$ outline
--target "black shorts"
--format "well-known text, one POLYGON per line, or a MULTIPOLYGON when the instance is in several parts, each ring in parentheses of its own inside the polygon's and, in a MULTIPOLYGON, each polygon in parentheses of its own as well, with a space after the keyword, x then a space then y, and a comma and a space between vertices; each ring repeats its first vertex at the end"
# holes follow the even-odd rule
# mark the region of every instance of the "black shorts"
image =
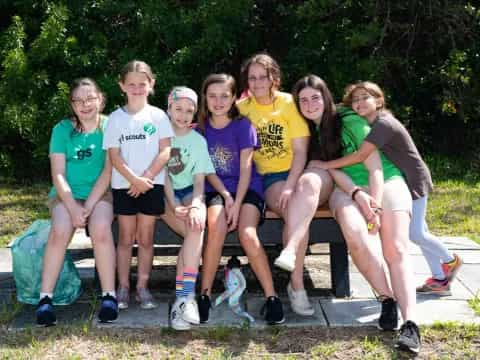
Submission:
POLYGON ((155 184, 153 189, 150 190, 136 198, 133 197, 127 194, 128 189, 113 189, 113 207, 115 215, 136 215, 139 213, 152 216, 158 216, 164 214, 165 210, 164 190, 164 186, 155 184))
MULTIPOLYGON (((264 218, 265 212, 265 202, 260 195, 258 195, 254 190, 249 189, 246 194, 243 200, 242 204, 251 204, 255 206, 259 210, 261 217, 260 223, 262 223, 264 218)), ((218 205, 225 205, 224 198, 217 192, 206 192, 206 204, 207 208, 211 206, 218 205)), ((232 197, 235 198, 235 194, 232 194, 232 197)))

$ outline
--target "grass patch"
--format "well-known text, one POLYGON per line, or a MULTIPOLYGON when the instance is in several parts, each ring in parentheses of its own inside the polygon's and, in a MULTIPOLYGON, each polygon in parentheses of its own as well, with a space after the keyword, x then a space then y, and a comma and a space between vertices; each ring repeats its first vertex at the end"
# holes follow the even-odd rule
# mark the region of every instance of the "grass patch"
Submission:
POLYGON ((4 326, 9 324, 22 309, 24 305, 18 302, 17 302, 16 298, 12 293, 10 301, 6 303, 1 303, 0 306, 0 325, 4 326))
MULTIPOLYGON (((84 332, 81 325, 71 325, 42 329, 30 329, 18 332, 10 332, 0 328, 0 358, 30 358, 93 359, 128 358, 149 359, 153 358, 218 359, 303 359, 307 358, 322 359, 406 359, 412 357, 393 348, 395 333, 382 332, 373 328, 285 328, 274 334, 269 330, 250 329, 242 331, 242 336, 233 337, 228 340, 216 340, 207 335, 204 328, 188 332, 165 333, 160 329, 99 329, 92 327, 88 332, 84 332), (272 342, 272 335, 277 336, 276 342, 272 342)), ((454 323, 446 323, 422 328, 423 336, 423 347, 419 359, 455 359, 474 358, 480 350, 480 344, 478 340, 479 326, 464 326, 454 323)))
POLYGON ((435 191, 430 195, 429 200, 427 218, 427 222, 432 232, 436 234, 456 236, 466 236, 479 243, 480 243, 480 205, 480 182, 474 183, 469 183, 458 180, 448 180, 439 182, 435 184, 435 191))
POLYGON ((469 305, 475 313, 476 315, 480 316, 480 290, 473 298, 468 300, 468 303, 469 305))
POLYGON ((0 202, 1 206, 0 217, 0 247, 5 247, 11 240, 19 235, 36 219, 44 219, 49 217, 48 209, 45 205, 50 184, 45 183, 41 183, 30 185, 14 184, 0 183, 0 202))

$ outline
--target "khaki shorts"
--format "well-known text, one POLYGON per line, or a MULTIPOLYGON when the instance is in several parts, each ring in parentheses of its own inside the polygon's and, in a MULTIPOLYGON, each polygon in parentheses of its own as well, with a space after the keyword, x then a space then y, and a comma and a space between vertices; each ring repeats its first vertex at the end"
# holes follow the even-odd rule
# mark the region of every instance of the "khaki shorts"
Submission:
MULTIPOLYGON (((63 201, 57 196, 59 195, 55 195, 47 200, 46 204, 50 212, 51 213, 54 207, 63 201)), ((105 192, 103 196, 98 200, 101 201, 105 201, 109 203, 109 204, 113 204, 113 197, 111 192, 110 190, 105 192)), ((80 203, 82 206, 85 202, 85 200, 76 199, 76 201, 80 203)))
MULTIPOLYGON (((383 211, 407 211, 411 216, 412 208, 412 198, 406 183, 400 179, 393 179, 384 183, 382 203, 383 211)), ((355 203, 348 194, 341 190, 340 188, 336 187, 330 197, 329 204, 330 210, 335 218, 335 212, 339 207, 343 207, 355 204, 355 203)), ((368 191, 368 187, 362 187, 367 191, 368 191)))

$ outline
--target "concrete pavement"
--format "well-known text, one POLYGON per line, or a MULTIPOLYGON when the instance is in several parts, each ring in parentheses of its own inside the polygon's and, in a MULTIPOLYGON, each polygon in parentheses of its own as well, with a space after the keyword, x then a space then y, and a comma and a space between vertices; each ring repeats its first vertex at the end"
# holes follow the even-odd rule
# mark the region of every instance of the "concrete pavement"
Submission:
MULTIPOLYGON (((328 245, 320 244, 311 250, 316 255, 310 255, 306 262, 306 274, 309 294, 316 311, 313 317, 302 317, 295 314, 290 309, 285 287, 289 275, 279 270, 274 270, 274 281, 284 304, 286 319, 285 326, 375 326, 380 313, 380 304, 375 300, 374 293, 352 263, 350 273, 352 297, 348 299, 338 299, 325 295, 329 292, 317 288, 329 288, 328 245)), ((467 301, 476 295, 480 297, 480 246, 467 238, 444 238, 447 247, 462 257, 464 263, 452 285, 452 295, 444 297, 421 295, 417 295, 418 313, 418 324, 429 325, 437 321, 454 321, 480 324, 480 316, 474 314, 467 301)), ((156 257, 152 280, 152 289, 159 305, 155 310, 142 310, 135 303, 133 293, 130 308, 121 312, 118 321, 111 324, 99 324, 94 317, 93 325, 115 328, 144 328, 167 327, 169 310, 174 296, 174 271, 175 258, 156 257)), ((12 268, 10 249, 0 248, 0 303, 12 301, 15 291, 12 268)), ((86 318, 96 301, 90 292, 83 295, 74 305, 57 307, 58 323, 65 323, 86 318)), ((250 326, 262 328, 266 325, 259 314, 264 301, 261 293, 247 266, 244 270, 251 290, 244 297, 245 308, 257 320, 250 326)), ((219 307, 212 310, 210 322, 201 327, 222 326, 241 326, 245 320, 233 314, 226 304, 222 303, 219 307)), ((428 267, 419 250, 415 245, 411 244, 412 260, 414 264, 416 285, 420 285, 429 275, 428 267)), ((26 306, 10 325, 10 329, 20 329, 34 325, 34 306, 26 306)), ((92 259, 85 259, 75 262, 83 280, 91 285, 94 273, 92 259)), ((73 249, 89 246, 89 241, 80 231, 72 244, 73 249)), ((220 271, 215 288, 217 293, 222 292, 220 271)), ((242 257, 242 264, 247 261, 242 257)))

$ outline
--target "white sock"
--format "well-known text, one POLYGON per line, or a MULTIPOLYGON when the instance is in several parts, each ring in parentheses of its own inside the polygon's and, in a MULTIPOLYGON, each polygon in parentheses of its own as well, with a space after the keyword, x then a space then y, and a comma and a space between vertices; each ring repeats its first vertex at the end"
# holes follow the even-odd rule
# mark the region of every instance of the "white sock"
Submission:
POLYGON ((102 297, 107 296, 105 295, 109 295, 113 297, 114 298, 116 298, 116 291, 114 290, 112 291, 103 291, 102 293, 102 297))
POLYGON ((47 296, 51 299, 53 299, 53 293, 50 293, 40 292, 39 300, 40 300, 47 296))

